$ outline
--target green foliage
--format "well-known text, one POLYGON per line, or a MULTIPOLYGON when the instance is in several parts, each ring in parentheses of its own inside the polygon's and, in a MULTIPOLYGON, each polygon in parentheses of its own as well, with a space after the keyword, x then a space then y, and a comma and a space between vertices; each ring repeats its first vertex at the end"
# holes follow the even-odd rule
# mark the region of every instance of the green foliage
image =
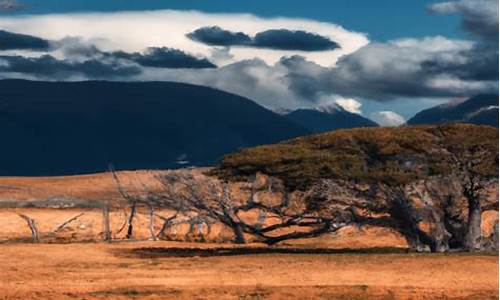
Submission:
POLYGON ((334 131, 321 134, 297 138, 276 144, 244 149, 225 156, 220 166, 212 172, 220 177, 229 180, 241 180, 257 172, 261 172, 283 179, 289 189, 304 189, 323 177, 327 178, 371 182, 383 182, 389 185, 397 185, 428 176, 463 172, 465 165, 482 177, 498 177, 498 129, 486 126, 455 124, 453 125, 427 126, 408 126, 388 128, 362 128, 334 131))

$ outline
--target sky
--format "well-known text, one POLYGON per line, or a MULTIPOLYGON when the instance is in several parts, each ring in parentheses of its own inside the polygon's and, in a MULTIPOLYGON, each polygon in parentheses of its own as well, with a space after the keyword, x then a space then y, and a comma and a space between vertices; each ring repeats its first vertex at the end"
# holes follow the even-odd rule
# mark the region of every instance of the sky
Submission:
POLYGON ((323 0, 307 1, 275 0, 271 1, 265 0, 167 0, 132 1, 128 0, 45 0, 27 0, 23 2, 27 9, 10 12, 16 14, 36 14, 82 12, 99 12, 155 10, 163 9, 182 10, 195 10, 216 13, 249 13, 264 17, 274 17, 278 16, 294 18, 305 18, 342 25, 353 30, 368 33, 372 39, 380 41, 408 36, 419 37, 431 35, 445 35, 451 37, 458 37, 462 36, 459 26, 459 16, 449 16, 436 18, 427 12, 424 7, 436 2, 435 0, 402 1, 392 0, 379 0, 375 1, 357 0, 323 0))
POLYGON ((97 79, 130 81, 141 80, 160 80, 185 82, 213 87, 247 97, 266 107, 277 111, 334 106, 363 115, 383 125, 398 125, 422 109, 450 101, 458 101, 480 93, 498 93, 498 0, 412 1, 388 0, 321 0, 313 1, 275 0, 271 1, 249 0, 150 0, 146 1, 116 0, 18 0, 0 0, 0 77, 42 80, 82 80, 97 79))

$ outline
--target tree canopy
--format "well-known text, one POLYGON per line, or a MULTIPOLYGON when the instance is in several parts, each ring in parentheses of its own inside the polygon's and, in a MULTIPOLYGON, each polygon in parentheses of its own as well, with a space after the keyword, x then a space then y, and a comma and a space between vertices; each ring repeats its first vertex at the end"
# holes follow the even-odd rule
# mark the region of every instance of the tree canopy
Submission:
POLYGON ((382 182, 388 185, 398 185, 435 175, 448 175, 460 171, 460 163, 474 162, 474 170, 483 177, 498 177, 498 129, 492 127, 466 124, 450 124, 435 126, 406 126, 387 128, 363 128, 340 130, 315 135, 296 138, 276 144, 243 149, 239 151, 225 156, 220 165, 212 172, 225 180, 241 180, 258 172, 281 178, 290 190, 306 189, 319 180, 324 178, 371 182, 382 182))

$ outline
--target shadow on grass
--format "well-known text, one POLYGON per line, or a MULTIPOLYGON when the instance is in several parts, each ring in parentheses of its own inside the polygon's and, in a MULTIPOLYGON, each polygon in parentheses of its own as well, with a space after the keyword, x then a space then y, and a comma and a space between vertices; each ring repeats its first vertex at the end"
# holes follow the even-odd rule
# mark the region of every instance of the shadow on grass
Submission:
POLYGON ((396 253, 400 254, 405 253, 409 253, 408 249, 394 247, 380 248, 350 249, 349 248, 343 249, 308 248, 270 247, 238 247, 230 248, 226 247, 208 248, 188 248, 174 247, 170 248, 156 247, 144 247, 131 250, 131 254, 141 257, 202 257, 225 256, 251 255, 260 254, 383 254, 396 253))

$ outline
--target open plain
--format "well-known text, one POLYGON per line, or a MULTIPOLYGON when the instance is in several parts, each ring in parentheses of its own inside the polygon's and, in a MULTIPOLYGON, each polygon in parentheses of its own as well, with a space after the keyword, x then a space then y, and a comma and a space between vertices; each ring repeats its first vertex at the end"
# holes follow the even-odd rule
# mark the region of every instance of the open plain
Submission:
MULTIPOLYGON (((127 240, 118 231, 127 215, 119 209, 111 213, 111 224, 114 242, 102 242, 102 214, 99 208, 42 208, 21 206, 16 208, 0 208, 0 299, 482 299, 498 299, 498 253, 474 254, 455 253, 441 254, 421 254, 408 252, 406 241, 394 231, 373 227, 347 227, 334 234, 308 239, 290 241, 271 247, 255 243, 242 247, 226 242, 213 243, 192 241, 197 237, 189 237, 182 242, 168 241, 149 241, 147 212, 139 210, 133 240, 127 240), (35 219, 41 234, 41 243, 31 244, 29 228, 18 213, 24 213, 35 219), (64 221, 81 214, 83 215, 53 236, 48 233, 64 221)), ((0 197, 19 203, 55 198, 68 199, 85 199, 98 203, 104 199, 118 200, 119 195, 109 173, 80 176, 34 178, 22 177, 0 177, 0 197)), ((133 182, 153 183, 155 172, 121 172, 128 189, 133 189, 133 182)), ((485 230, 489 230, 497 216, 489 211, 483 215, 485 230)), ((213 230, 214 240, 222 239, 224 231, 213 230)), ((179 226, 178 233, 185 231, 179 226)))
MULTIPOLYGON (((265 253, 243 254, 239 251, 220 251, 220 244, 180 243, 173 242, 123 242, 119 243, 43 244, 0 244, 0 260, 2 264, 0 275, 0 299, 219 299, 498 299, 498 256, 485 255, 451 254, 443 255, 396 253, 361 253, 338 251, 334 253, 288 253, 284 250, 279 253, 265 253), (195 248, 199 250, 188 251, 184 248, 195 248), (215 248, 219 251, 201 251, 215 248)), ((224 249, 235 249, 228 245, 224 249)), ((259 245, 251 245, 248 250, 259 245)))

